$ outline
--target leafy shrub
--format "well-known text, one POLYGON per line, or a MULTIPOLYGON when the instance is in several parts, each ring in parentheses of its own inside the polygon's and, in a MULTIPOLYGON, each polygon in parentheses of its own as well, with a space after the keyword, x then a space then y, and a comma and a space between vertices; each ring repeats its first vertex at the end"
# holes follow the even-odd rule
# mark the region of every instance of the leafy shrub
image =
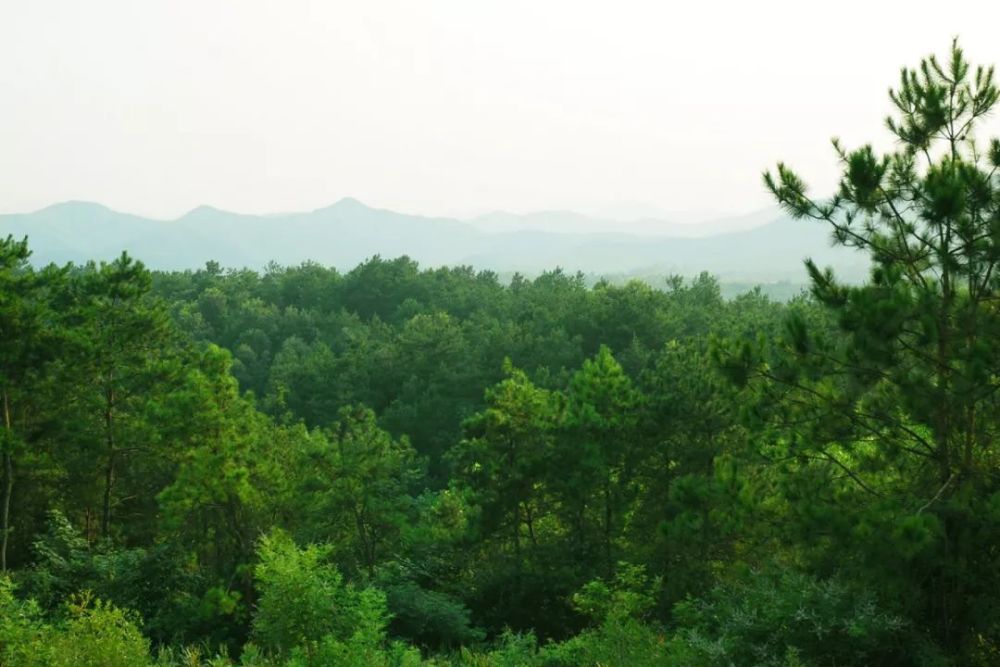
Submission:
POLYGON ((42 621, 39 606, 32 601, 24 602, 15 597, 13 583, 5 576, 0 576, 0 665, 7 667, 31 667, 45 664, 41 655, 49 629, 42 621))
POLYGON ((386 586, 388 605, 393 617, 390 627, 394 635, 420 645, 434 648, 460 646, 480 642, 484 637, 484 633, 471 625, 469 611, 464 605, 445 594, 425 589, 413 582, 404 581, 386 586))
POLYGON ((56 667, 78 667, 82 666, 107 667, 140 667, 151 663, 149 643, 140 630, 139 621, 134 614, 117 608, 110 604, 94 598, 87 592, 73 598, 67 605, 69 617, 64 626, 51 635, 46 664, 56 667))
POLYGON ((260 646, 281 655, 307 655, 310 660, 320 653, 329 654, 341 642, 350 642, 353 647, 378 647, 384 640, 388 616, 384 594, 373 588, 358 590, 344 583, 336 567, 328 562, 330 547, 313 545, 301 549, 283 532, 276 530, 261 539, 258 550, 260 561, 254 571, 260 596, 253 622, 253 633, 260 646))
POLYGON ((838 578, 819 580, 800 573, 784 571, 777 573, 754 572, 729 585, 718 585, 703 598, 679 603, 674 608, 675 619, 681 627, 674 639, 672 650, 708 664, 724 664, 766 666, 788 665, 790 660, 801 660, 810 665, 826 665, 909 664, 903 646, 908 624, 903 619, 881 610, 872 594, 856 590, 838 578))

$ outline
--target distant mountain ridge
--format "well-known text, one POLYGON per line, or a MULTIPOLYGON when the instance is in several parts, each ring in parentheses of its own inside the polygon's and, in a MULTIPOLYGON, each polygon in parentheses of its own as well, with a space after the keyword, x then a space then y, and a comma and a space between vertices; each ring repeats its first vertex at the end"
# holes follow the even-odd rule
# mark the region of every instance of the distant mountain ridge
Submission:
POLYGON ((497 211, 471 218, 467 222, 478 229, 494 233, 520 231, 541 231, 563 233, 622 233, 643 236, 662 236, 680 238, 696 238, 752 229, 773 221, 782 216, 778 208, 769 208, 742 215, 717 217, 695 223, 689 222, 677 222, 665 217, 612 218, 579 213, 571 210, 552 210, 518 214, 502 211, 497 211))
POLYGON ((0 235, 28 236, 35 264, 76 262, 114 258, 124 249, 154 269, 195 269, 212 259, 227 267, 261 268, 272 261, 288 265, 310 260, 346 270, 376 254, 386 257, 407 255, 426 266, 464 265, 504 272, 533 273, 557 267, 594 274, 671 273, 690 275, 707 270, 724 280, 758 282, 805 281, 802 260, 809 255, 822 265, 834 265, 846 279, 859 279, 865 271, 865 259, 847 249, 830 247, 828 232, 818 223, 795 221, 772 211, 701 223, 700 236, 679 234, 675 226, 656 221, 666 233, 641 235, 624 223, 619 231, 606 231, 610 222, 568 211, 522 214, 496 213, 464 221, 452 218, 411 215, 369 207, 356 199, 347 198, 315 211, 272 215, 246 215, 202 205, 174 220, 159 220, 118 212, 99 204, 75 201, 56 204, 32 213, 0 215, 0 235))

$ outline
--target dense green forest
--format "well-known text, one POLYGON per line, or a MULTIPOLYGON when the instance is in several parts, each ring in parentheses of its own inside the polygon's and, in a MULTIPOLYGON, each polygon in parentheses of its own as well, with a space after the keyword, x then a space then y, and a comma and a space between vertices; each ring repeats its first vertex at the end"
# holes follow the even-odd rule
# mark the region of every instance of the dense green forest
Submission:
POLYGON ((813 200, 799 176, 781 164, 764 183, 801 224, 827 224, 834 241, 870 257, 873 270, 864 285, 843 284, 828 270, 807 261, 811 292, 783 303, 754 290, 726 300, 713 277, 615 285, 553 270, 531 280, 460 268, 422 270, 412 260, 373 258, 345 273, 316 264, 251 270, 149 271, 126 254, 110 263, 32 267, 27 241, 0 241, 0 398, 3 410, 0 568, 0 665, 505 665, 1000 665, 1000 367, 1000 140, 976 145, 974 129, 1000 98, 990 69, 971 69, 956 45, 946 59, 903 71, 888 126, 899 146, 889 155, 835 145, 844 176, 833 199, 813 200))

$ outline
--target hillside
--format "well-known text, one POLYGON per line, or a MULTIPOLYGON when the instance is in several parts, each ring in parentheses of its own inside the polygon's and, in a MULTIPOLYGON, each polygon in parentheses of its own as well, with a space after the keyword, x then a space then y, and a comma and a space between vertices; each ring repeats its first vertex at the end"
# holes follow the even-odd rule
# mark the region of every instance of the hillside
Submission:
MULTIPOLYGON (((595 274, 666 273, 692 274, 707 270, 726 281, 774 282, 804 280, 802 260, 810 255, 822 265, 835 265, 849 280, 862 277, 865 261, 847 250, 831 248, 823 227, 779 216, 767 223, 760 213, 726 220, 708 221, 697 226, 709 236, 692 237, 692 226, 638 221, 642 229, 663 229, 670 235, 596 231, 609 228, 608 222, 569 212, 551 212, 518 216, 500 212, 468 221, 410 215, 370 207, 349 197, 330 206, 309 212, 265 216, 240 214, 202 206, 175 220, 163 221, 117 212, 98 204, 79 202, 61 203, 32 213, 0 215, 0 235, 29 236, 36 264, 76 262, 117 256, 123 249, 145 261, 151 268, 167 270, 196 268, 213 259, 225 266, 260 268, 272 261, 287 265, 309 260, 346 269, 375 254, 392 257, 406 254, 426 266, 469 265, 482 269, 533 273, 556 267, 595 274)), ((634 224, 623 229, 640 229, 634 224)))

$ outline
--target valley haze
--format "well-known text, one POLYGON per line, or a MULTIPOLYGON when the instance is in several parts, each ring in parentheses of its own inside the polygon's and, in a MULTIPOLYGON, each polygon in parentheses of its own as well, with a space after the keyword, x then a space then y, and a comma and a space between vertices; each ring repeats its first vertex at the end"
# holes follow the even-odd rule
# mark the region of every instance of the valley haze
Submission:
POLYGON ((688 225, 649 219, 614 221, 567 211, 548 211, 524 214, 498 212, 467 219, 411 215, 367 206, 354 198, 344 198, 332 205, 308 212, 248 216, 203 205, 176 219, 163 221, 116 211, 96 203, 74 201, 57 204, 31 213, 0 215, 0 236, 29 237, 35 265, 114 258, 124 250, 157 270, 197 269, 213 260, 226 267, 260 269, 272 262, 292 266, 309 260, 346 270, 373 256, 392 257, 407 255, 424 266, 468 265, 477 269, 532 274, 557 268, 597 275, 695 275, 705 270, 726 283, 805 283, 804 259, 809 256, 821 266, 833 266, 847 280, 861 280, 867 268, 864 258, 848 249, 830 246, 828 229, 808 220, 791 220, 776 208, 688 225))

